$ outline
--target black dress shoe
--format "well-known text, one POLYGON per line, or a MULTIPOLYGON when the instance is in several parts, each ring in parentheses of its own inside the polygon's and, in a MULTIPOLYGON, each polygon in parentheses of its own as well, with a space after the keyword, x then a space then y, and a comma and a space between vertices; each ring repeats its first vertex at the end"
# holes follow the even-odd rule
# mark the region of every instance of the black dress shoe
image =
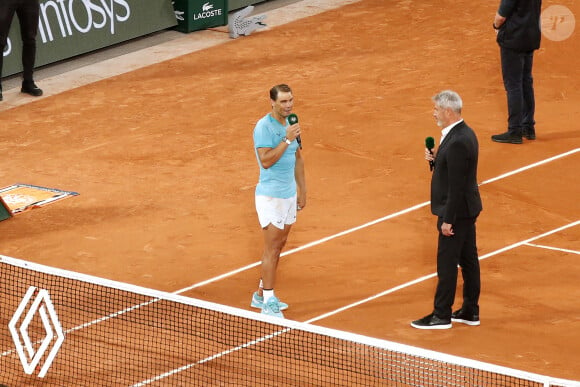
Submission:
POLYGON ((502 143, 521 144, 523 143, 522 138, 522 136, 508 131, 504 133, 496 135, 492 135, 491 137, 492 141, 502 143))
POLYGON ((451 318, 452 322, 456 322, 466 324, 472 326, 476 326, 480 325, 480 322, 479 315, 477 314, 468 313, 463 311, 463 309, 461 309, 452 313, 452 314, 451 318))
POLYGON ((535 140, 536 138, 535 129, 533 128, 524 128, 522 131, 522 136, 528 140, 535 140))
POLYGON ((24 93, 37 97, 43 95, 43 91, 34 84, 34 82, 30 83, 23 83, 22 85, 21 92, 24 93))
POLYGON ((411 326, 418 329, 447 329, 452 328, 451 319, 442 319, 438 317, 434 314, 430 314, 418 320, 411 322, 411 326))

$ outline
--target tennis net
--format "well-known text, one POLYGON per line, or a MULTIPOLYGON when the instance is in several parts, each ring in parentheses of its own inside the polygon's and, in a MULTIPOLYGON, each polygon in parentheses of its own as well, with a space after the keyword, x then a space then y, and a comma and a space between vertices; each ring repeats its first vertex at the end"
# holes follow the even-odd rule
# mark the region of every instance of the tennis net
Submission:
POLYGON ((0 255, 0 386, 225 386, 477 386, 580 386, 580 383, 510 369, 399 344, 289 320, 267 317, 257 313, 54 268, 0 255))

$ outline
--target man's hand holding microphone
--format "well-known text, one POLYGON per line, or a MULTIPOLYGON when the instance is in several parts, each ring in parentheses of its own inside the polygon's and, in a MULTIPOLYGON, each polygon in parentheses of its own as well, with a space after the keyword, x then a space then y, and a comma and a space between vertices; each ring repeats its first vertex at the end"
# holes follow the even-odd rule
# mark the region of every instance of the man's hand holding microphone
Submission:
POLYGON ((298 143, 300 149, 302 149, 301 137, 300 136, 301 131, 300 130, 300 126, 298 122, 298 118, 296 114, 293 113, 288 116, 289 127, 286 130, 286 137, 291 141, 294 139, 296 139, 298 143))
POLYGON ((430 170, 431 171, 433 171, 434 165, 435 153, 434 155, 433 149, 435 145, 434 138, 432 137, 427 137, 425 140, 425 159, 429 162, 430 170))

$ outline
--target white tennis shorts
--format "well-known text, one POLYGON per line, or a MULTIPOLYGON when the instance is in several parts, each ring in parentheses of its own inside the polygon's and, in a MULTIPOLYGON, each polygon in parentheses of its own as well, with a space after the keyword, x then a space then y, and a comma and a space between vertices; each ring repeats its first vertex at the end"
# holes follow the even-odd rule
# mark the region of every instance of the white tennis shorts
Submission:
POLYGON ((255 195, 255 201, 256 209, 261 227, 264 228, 271 224, 280 229, 284 229, 285 225, 290 225, 296 222, 297 204, 297 197, 295 194, 292 198, 283 199, 260 195, 255 195))

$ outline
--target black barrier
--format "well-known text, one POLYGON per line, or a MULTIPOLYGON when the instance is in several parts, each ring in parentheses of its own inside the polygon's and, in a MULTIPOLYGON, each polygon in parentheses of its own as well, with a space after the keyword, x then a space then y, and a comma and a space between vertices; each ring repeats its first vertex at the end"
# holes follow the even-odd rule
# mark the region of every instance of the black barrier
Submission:
MULTIPOLYGON (((176 17, 171 0, 40 0, 40 11, 39 30, 37 38, 37 49, 36 66, 41 66, 115 44, 154 32, 175 26, 177 22, 176 17)), ((7 76, 22 71, 21 62, 21 43, 18 19, 15 15, 11 28, 8 41, 4 53, 4 68, 1 76, 7 76)))

